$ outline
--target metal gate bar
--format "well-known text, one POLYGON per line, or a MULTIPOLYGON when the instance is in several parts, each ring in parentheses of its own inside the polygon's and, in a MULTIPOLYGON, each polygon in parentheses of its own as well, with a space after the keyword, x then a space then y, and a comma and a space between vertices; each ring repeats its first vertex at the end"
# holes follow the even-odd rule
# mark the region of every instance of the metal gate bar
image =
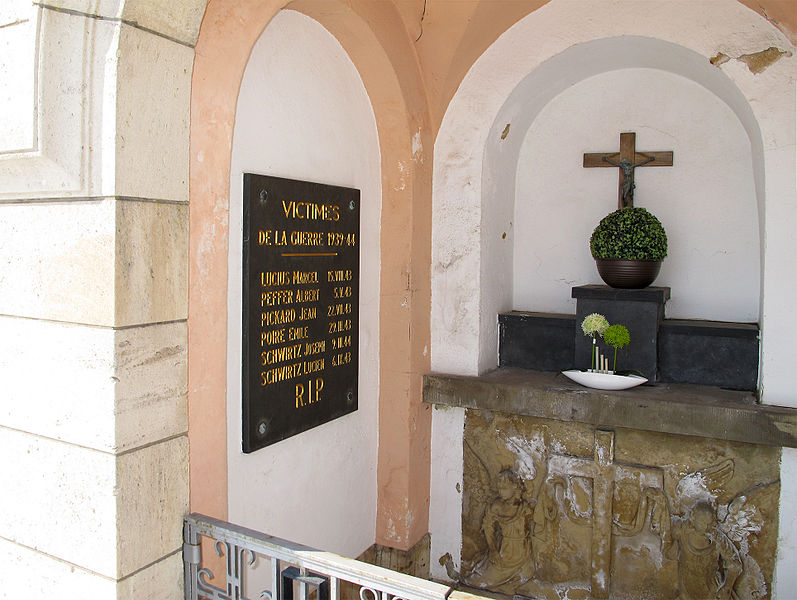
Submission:
POLYGON ((248 600, 244 595, 244 584, 247 568, 255 564, 258 556, 270 559, 271 590, 263 590, 258 597, 250 600, 293 600, 293 580, 298 582, 300 600, 308 600, 312 590, 317 590, 317 599, 340 600, 340 582, 345 581, 360 587, 359 596, 363 600, 462 600, 479 598, 469 594, 455 591, 445 585, 414 577, 309 547, 192 512, 184 521, 184 540, 183 551, 186 600, 248 600), (215 540, 215 552, 226 561, 226 588, 216 587, 207 581, 215 576, 210 570, 202 565, 201 536, 215 540))

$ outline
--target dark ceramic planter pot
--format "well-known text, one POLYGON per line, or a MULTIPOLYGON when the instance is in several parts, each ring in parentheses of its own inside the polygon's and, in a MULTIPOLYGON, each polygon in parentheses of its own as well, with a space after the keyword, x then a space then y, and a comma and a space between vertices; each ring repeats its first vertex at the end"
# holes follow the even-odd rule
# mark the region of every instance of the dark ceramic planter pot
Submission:
POLYGON ((662 261, 657 260, 596 259, 596 264, 599 274, 605 283, 613 288, 636 289, 644 288, 652 284, 658 275, 662 261))

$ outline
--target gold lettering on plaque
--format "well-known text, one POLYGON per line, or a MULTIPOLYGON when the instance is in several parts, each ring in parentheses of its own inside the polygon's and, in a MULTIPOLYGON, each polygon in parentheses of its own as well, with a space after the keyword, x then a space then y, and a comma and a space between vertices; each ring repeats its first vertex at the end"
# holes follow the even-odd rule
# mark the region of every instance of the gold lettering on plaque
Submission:
POLYGON ((258 239, 263 239, 265 244, 269 245, 284 246, 288 244, 288 238, 285 230, 265 230, 259 232, 258 239))
POLYGON ((331 321, 328 326, 328 332, 330 335, 332 334, 350 330, 352 328, 352 324, 351 320, 347 319, 345 320, 341 320, 331 321))
POLYGON ((292 308, 286 309, 274 310, 261 313, 261 327, 291 323, 296 320, 296 310, 292 308))
POLYGON ((261 286, 264 287, 289 285, 291 282, 291 274, 287 271, 266 271, 261 273, 261 286))
POLYGON ((352 357, 351 352, 346 352, 344 353, 339 353, 332 358, 332 367, 341 366, 351 363, 352 357))
POLYGON ((289 341, 294 341, 304 339, 309 337, 308 330, 308 325, 303 327, 292 327, 288 328, 288 337, 289 341))
POLYGON ((303 367, 303 373, 308 374, 324 370, 325 364, 325 358, 315 360, 311 361, 305 361, 303 367))
POLYGON ((316 307, 300 307, 299 320, 312 320, 316 319, 317 311, 316 307))
POLYGON ((345 348, 351 346, 351 338, 350 334, 345 336, 339 336, 331 339, 331 346, 333 350, 345 348))
POLYGON ((308 379, 306 384, 302 383, 295 384, 295 407, 298 408, 315 403, 320 402, 321 398, 320 392, 324 389, 324 381, 322 377, 317 377, 314 379, 308 379), (305 400, 305 391, 307 391, 307 396, 305 400))
POLYGON ((337 304, 333 304, 328 306, 327 317, 333 317, 352 313, 351 312, 351 303, 339 303, 337 304))
POLYGON ((283 200, 282 203, 284 215, 288 218, 311 220, 315 220, 338 221, 340 217, 339 212, 339 206, 332 204, 322 204, 303 202, 297 202, 293 201, 287 202, 283 200))
POLYGON ((341 299, 348 298, 352 296, 352 290, 351 286, 337 286, 333 288, 333 295, 334 299, 341 299))
POLYGON ((327 246, 356 246, 356 236, 354 233, 332 232, 327 232, 327 246))
POLYGON ((313 288, 301 290, 303 289, 296 290, 296 296, 295 300, 297 303, 310 302, 315 302, 319 301, 320 297, 320 288, 313 288))
POLYGON ((318 282, 318 275, 317 271, 293 271, 292 276, 292 285, 317 284, 318 282))
POLYGON ((294 301, 293 294, 293 290, 274 290, 276 291, 261 292, 261 308, 267 306, 276 306, 282 304, 292 304, 294 301))
POLYGON ((305 343, 304 350, 304 355, 309 356, 320 353, 325 351, 326 347, 326 340, 322 340, 318 341, 310 342, 305 343))
POLYGON ((328 271, 328 275, 327 282, 342 282, 351 281, 353 276, 351 270, 334 270, 328 271))
POLYGON ((261 352, 261 364, 265 366, 281 362, 292 360, 302 357, 302 344, 296 344, 294 345, 286 346, 261 352))
POLYGON ((324 245, 324 233, 320 232, 292 231, 290 238, 291 245, 296 246, 320 246, 324 245))
POLYGON ((261 331, 261 347, 268 345, 274 345, 279 344, 284 342, 285 338, 285 328, 268 331, 261 331))
POLYGON ((266 371, 261 372, 261 386, 265 386, 294 378, 301 374, 302 362, 298 362, 292 364, 273 368, 266 371))

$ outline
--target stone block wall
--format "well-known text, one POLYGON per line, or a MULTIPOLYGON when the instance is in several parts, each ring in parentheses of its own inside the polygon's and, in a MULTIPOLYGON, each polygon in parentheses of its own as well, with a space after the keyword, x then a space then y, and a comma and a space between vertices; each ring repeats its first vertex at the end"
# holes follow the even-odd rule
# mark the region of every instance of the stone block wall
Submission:
POLYGON ((0 61, 20 71, 0 97, 1 114, 13 116, 14 127, 0 127, 0 366, 4 388, 0 419, 4 490, 0 504, 0 577, 6 597, 113 598, 181 598, 181 521, 188 508, 187 359, 188 108, 194 44, 205 1, 189 0, 173 4, 170 15, 157 11, 131 14, 142 7, 80 1, 48 3, 9 2, 0 9, 0 61))

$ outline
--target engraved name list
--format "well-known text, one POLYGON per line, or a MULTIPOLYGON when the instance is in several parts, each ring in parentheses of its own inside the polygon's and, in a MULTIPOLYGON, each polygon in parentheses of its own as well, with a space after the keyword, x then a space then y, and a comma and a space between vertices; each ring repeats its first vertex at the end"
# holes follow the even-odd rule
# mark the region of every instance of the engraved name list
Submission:
POLYGON ((248 453, 357 410, 357 366, 359 275, 359 190, 253 174, 244 174, 243 275, 242 448, 248 453))

